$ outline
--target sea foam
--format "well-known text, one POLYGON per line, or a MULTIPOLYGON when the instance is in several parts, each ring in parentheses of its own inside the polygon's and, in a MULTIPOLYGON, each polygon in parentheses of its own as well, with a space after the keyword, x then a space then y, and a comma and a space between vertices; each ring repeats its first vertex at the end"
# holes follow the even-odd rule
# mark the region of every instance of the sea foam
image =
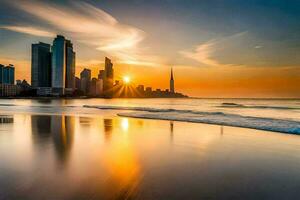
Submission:
POLYGON ((287 120, 268 118, 255 117, 249 116, 245 116, 234 114, 229 114, 221 112, 205 112, 189 110, 166 109, 154 108, 141 107, 107 106, 89 106, 87 105, 83 107, 103 109, 124 110, 129 110, 133 112, 125 112, 118 113, 119 116, 149 119, 158 119, 163 120, 182 121, 187 122, 202 123, 213 124, 231 126, 249 128, 270 131, 286 133, 295 134, 300 134, 300 122, 298 121, 287 120))

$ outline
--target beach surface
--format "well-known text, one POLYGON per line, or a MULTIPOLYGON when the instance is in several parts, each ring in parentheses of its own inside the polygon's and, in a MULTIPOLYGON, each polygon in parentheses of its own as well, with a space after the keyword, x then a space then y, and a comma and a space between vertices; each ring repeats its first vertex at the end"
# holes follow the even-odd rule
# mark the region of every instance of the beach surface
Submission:
MULTIPOLYGON (((299 167, 300 163, 300 136, 296 134, 288 134, 284 133, 201 123, 192 123, 183 121, 133 118, 124 115, 137 113, 137 109, 102 109, 85 107, 84 105, 135 107, 145 107, 145 100, 90 100, 76 100, 72 101, 60 100, 43 101, 27 100, 0 100, 0 117, 0 199, 187 199, 298 199, 300 195, 299 189, 300 179, 299 167)), ((216 106, 235 106, 239 105, 227 105, 214 100, 210 102, 211 110, 197 110, 197 112, 221 112, 226 114, 239 114, 245 116, 271 118, 258 112, 254 115, 250 115, 252 110, 242 113, 235 110, 226 113, 233 108, 220 108, 216 106)), ((181 100, 155 100, 156 109, 182 109, 189 110, 192 106, 182 105, 181 100)), ((293 109, 283 110, 282 115, 272 119, 298 122, 297 114, 297 101, 284 103, 293 109), (289 113, 289 118, 282 116, 289 113), (291 113, 296 113, 294 117, 291 113)), ((268 112, 278 112, 280 104, 275 102, 273 108, 269 108, 268 112)), ((255 109, 253 108, 237 108, 242 109, 255 109)))

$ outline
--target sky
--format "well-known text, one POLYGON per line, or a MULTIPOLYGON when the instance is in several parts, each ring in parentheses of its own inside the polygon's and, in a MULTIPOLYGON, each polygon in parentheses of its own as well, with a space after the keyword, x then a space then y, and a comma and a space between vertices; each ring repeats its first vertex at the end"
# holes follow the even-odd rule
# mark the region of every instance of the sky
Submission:
POLYGON ((169 82, 170 70, 173 66, 176 91, 195 97, 257 98, 300 98, 300 1, 294 0, 143 0, 104 0, 66 1, 0 0, 0 64, 14 64, 16 68, 16 78, 30 80, 31 52, 31 43, 43 42, 51 43, 57 34, 61 34, 73 42, 76 53, 76 75, 85 67, 91 69, 93 76, 97 75, 99 69, 103 68, 105 55, 113 60, 115 70, 115 78, 120 79, 124 76, 130 76, 133 84, 142 84, 156 88, 169 88, 169 82))

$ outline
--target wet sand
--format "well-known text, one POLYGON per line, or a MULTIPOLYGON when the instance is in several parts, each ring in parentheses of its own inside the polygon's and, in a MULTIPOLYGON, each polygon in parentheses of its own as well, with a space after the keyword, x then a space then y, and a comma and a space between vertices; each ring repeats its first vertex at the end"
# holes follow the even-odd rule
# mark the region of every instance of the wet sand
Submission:
POLYGON ((299 189, 300 183, 300 136, 241 128, 213 125, 155 120, 136 119, 117 116, 115 112, 102 111, 96 115, 64 114, 34 114, 30 113, 8 114, 2 117, 0 128, 0 199, 298 199, 300 195, 299 189))

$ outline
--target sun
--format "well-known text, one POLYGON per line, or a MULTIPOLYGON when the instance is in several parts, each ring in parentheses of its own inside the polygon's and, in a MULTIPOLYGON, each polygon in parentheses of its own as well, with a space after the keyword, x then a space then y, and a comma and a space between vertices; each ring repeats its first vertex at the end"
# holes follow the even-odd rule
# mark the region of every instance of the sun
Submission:
POLYGON ((129 84, 130 82, 130 77, 129 76, 125 76, 124 75, 123 80, 125 84, 129 84))

